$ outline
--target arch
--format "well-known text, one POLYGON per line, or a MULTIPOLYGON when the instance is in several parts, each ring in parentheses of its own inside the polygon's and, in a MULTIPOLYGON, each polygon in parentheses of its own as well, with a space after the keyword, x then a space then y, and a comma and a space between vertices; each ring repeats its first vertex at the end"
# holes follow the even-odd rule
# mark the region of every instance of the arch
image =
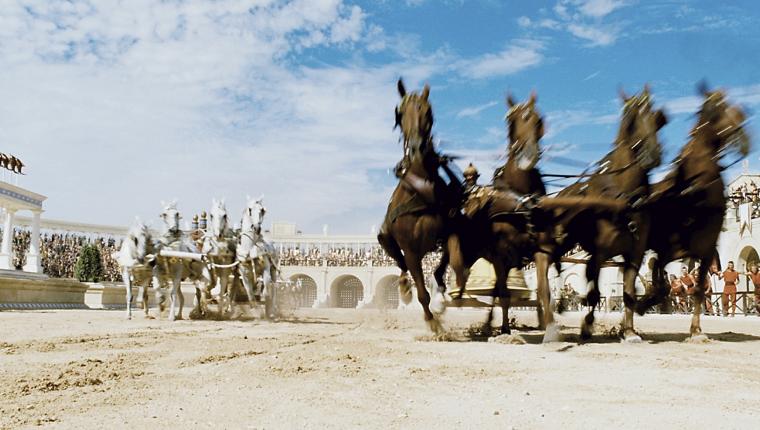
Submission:
POLYGON ((364 290, 363 285, 360 279, 353 275, 346 274, 338 277, 332 282, 330 289, 330 303, 332 307, 347 308, 356 308, 358 304, 364 298, 364 290))
POLYGON ((297 302, 297 307, 312 307, 316 301, 317 297, 317 282, 311 277, 304 274, 295 274, 289 277, 290 281, 295 285, 300 279, 301 285, 301 289, 296 292, 297 302))
POLYGON ((564 277, 563 286, 568 285, 577 293, 583 295, 587 294, 587 283, 583 277, 577 273, 571 273, 564 277))
POLYGON ((760 263, 760 256, 755 248, 751 244, 743 247, 738 256, 738 261, 736 261, 736 269, 741 272, 748 271, 749 269, 749 265, 753 263, 760 263))
POLYGON ((386 275, 377 282, 374 292, 374 303, 376 307, 383 309, 397 309, 399 305, 399 275, 386 275))

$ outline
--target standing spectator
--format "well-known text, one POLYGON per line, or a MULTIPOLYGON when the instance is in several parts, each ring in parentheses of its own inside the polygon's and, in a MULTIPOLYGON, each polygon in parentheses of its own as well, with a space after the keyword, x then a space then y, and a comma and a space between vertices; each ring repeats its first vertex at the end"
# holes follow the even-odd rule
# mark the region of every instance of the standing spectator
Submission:
POLYGON ((724 282, 724 285, 722 298, 722 302, 724 317, 727 317, 729 312, 729 299, 732 306, 731 309, 731 317, 735 317, 737 288, 736 284, 738 279, 739 273, 735 270, 733 261, 729 261, 727 269, 720 275, 724 282))
POLYGON ((670 274, 671 298, 675 311, 680 313, 686 311, 686 294, 685 289, 679 278, 677 278, 675 274, 670 274))
MULTIPOLYGON (((711 265, 709 271, 709 275, 712 281, 712 285, 713 293, 721 297, 723 292, 723 282, 720 278, 720 273, 719 264, 716 258, 711 265)), ((720 316, 721 312, 721 303, 722 299, 715 302, 715 314, 720 316)))
MULTIPOLYGON (((711 274, 712 273, 708 272, 705 277, 703 286, 704 298, 703 304, 704 310, 706 315, 714 315, 714 312, 712 302, 712 296, 713 290, 712 283, 711 274)), ((691 272, 691 276, 696 280, 698 279, 699 271, 699 263, 697 263, 695 267, 691 272)))
POLYGON ((754 301, 756 312, 760 315, 760 272, 758 269, 758 263, 754 262, 750 264, 750 271, 746 274, 749 278, 753 284, 754 296, 754 301))
POLYGON ((681 275, 680 280, 682 284, 686 291, 686 296, 687 296, 685 304, 686 312, 689 308, 689 300, 693 300, 694 292, 696 284, 695 278, 689 272, 687 266, 682 266, 681 275))

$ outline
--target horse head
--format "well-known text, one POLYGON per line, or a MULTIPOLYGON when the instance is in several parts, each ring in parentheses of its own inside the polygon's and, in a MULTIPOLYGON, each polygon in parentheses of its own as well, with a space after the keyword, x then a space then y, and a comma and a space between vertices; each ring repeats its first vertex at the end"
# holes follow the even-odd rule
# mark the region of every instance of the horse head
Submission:
POLYGON ((209 229, 212 236, 216 238, 222 238, 228 229, 228 218, 226 209, 224 199, 217 201, 216 199, 212 199, 212 206, 209 215, 209 229))
POLYGON ((526 102, 516 103, 511 94, 508 94, 506 101, 509 110, 505 117, 508 127, 509 149, 509 158, 516 161, 518 168, 525 171, 533 169, 539 160, 540 154, 539 141, 544 135, 544 125, 542 116, 536 108, 537 95, 534 91, 526 102))
POLYGON ((616 146, 626 145, 634 154, 634 158, 639 167, 648 171, 661 164, 662 149, 658 139, 657 133, 668 121, 663 109, 656 110, 652 109, 652 98, 647 84, 641 93, 630 97, 621 89, 620 96, 623 102, 622 119, 616 142, 616 146))
POLYGON ((130 242, 133 250, 131 255, 139 264, 145 264, 146 255, 153 253, 153 244, 148 226, 137 219, 135 223, 128 231, 125 240, 130 242))
POLYGON ((404 147, 411 159, 423 158, 433 150, 431 134, 433 122, 434 122, 432 108, 428 100, 430 89, 429 85, 425 85, 421 93, 415 92, 407 93, 402 80, 400 78, 397 85, 401 100, 399 104, 395 109, 395 126, 400 127, 403 135, 404 147))
POLYGON ((171 233, 175 233, 180 231, 180 221, 181 217, 177 208, 177 200, 175 199, 167 203, 162 200, 161 204, 163 208, 163 212, 160 214, 160 218, 163 220, 166 230, 171 233))
POLYGON ((698 124, 692 131, 692 135, 704 134, 708 141, 712 143, 717 155, 722 155, 732 149, 737 151, 742 156, 746 156, 750 150, 750 138, 744 127, 746 120, 746 115, 740 106, 731 104, 727 101, 725 92, 721 90, 710 91, 704 82, 699 85, 699 92, 703 95, 704 99, 699 115, 698 124))
POLYGON ((257 199, 253 199, 249 198, 247 205, 247 213, 250 218, 251 225, 257 234, 261 232, 261 228, 263 224, 263 219, 266 213, 266 209, 263 203, 263 196, 261 196, 257 199))

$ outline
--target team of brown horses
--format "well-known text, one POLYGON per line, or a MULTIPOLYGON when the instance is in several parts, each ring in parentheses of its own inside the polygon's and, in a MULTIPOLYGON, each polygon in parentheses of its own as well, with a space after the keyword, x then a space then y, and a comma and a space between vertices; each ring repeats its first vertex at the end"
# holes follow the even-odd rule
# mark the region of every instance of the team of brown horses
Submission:
MULTIPOLYGON (((703 103, 687 144, 672 164, 670 173, 660 182, 650 185, 649 172, 661 163, 661 148, 657 133, 668 121, 662 110, 654 109, 648 86, 632 97, 620 92, 623 104, 619 130, 612 148, 591 173, 578 175, 579 181, 550 198, 537 165, 541 152, 539 144, 545 129, 534 92, 523 104, 507 97, 508 159, 495 173, 492 183, 472 195, 467 193, 449 166, 450 158, 437 153, 432 137, 433 113, 429 100, 430 88, 426 85, 421 92, 407 92, 401 79, 397 85, 401 101, 396 108, 396 124, 402 131, 404 155, 398 171, 399 183, 392 195, 378 241, 401 269, 400 286, 402 300, 408 303, 411 297, 408 273, 414 282, 426 321, 435 333, 442 329, 437 313, 442 311, 439 306, 432 306, 421 263, 424 255, 441 247, 444 253, 435 274, 434 295, 440 299, 446 288, 444 277, 447 266, 453 270, 460 293, 464 291, 470 267, 481 257, 492 263, 495 272, 494 299, 502 308, 501 333, 510 333, 509 318, 510 292, 506 285, 508 272, 533 260, 536 264, 539 326, 545 330, 544 341, 558 340, 549 285, 549 270, 553 263, 559 271, 561 257, 578 244, 591 256, 585 268, 590 287, 586 299, 590 311, 582 321, 581 338, 591 338, 595 310, 600 298, 598 285, 601 263, 620 255, 624 262, 624 314, 621 333, 626 342, 640 341, 633 324, 634 311, 640 314, 666 299, 669 289, 664 277, 664 264, 676 259, 693 258, 701 262, 695 297, 696 304, 690 331, 692 336, 701 336, 700 319, 704 283, 715 249, 726 208, 720 161, 733 150, 746 157, 751 142, 744 130, 745 116, 740 107, 728 103, 724 91, 699 87, 703 103), (635 280, 646 250, 654 250, 658 256, 653 275, 653 287, 643 299, 636 300, 635 280)), ((490 330, 493 306, 484 327, 490 330)))

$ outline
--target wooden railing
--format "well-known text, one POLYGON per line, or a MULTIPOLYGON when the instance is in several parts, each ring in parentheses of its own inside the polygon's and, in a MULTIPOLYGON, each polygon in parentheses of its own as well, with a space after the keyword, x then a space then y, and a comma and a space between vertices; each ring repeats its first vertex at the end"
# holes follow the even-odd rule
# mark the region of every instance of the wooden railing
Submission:
MULTIPOLYGON (((754 291, 739 291, 736 295, 736 313, 745 316, 754 314, 758 314, 755 301, 755 296, 754 291)), ((686 307, 685 311, 677 307, 672 300, 672 296, 667 299, 671 301, 664 306, 656 306, 649 310, 648 313, 680 313, 689 314, 693 311, 694 301, 693 296, 686 296, 686 307)), ((623 310, 624 306, 623 296, 612 296, 608 297, 602 296, 597 307, 598 311, 618 312, 623 310)), ((582 305, 582 297, 577 296, 565 300, 564 308, 569 311, 585 311, 588 307, 582 305)), ((712 293, 708 295, 715 314, 722 314, 726 312, 722 308, 722 293, 712 293)), ((555 305, 559 305, 559 300, 557 300, 555 305)), ((637 296, 638 300, 643 296, 637 296)), ((731 303, 729 303, 729 310, 731 307, 731 303)))

